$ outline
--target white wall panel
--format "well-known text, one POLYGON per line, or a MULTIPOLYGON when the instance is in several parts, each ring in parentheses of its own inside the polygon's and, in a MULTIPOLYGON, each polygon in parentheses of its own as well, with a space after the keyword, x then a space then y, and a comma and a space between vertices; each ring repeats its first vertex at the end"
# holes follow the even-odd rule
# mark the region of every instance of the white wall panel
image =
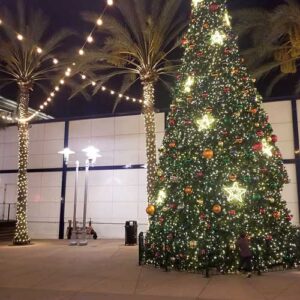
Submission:
POLYGON ((17 127, 15 126, 11 126, 13 127, 7 127, 4 131, 4 142, 7 143, 16 143, 18 142, 18 138, 17 127))
POLYGON ((90 120, 81 120, 77 121, 74 121, 70 122, 69 135, 70 138, 74 138, 91 137, 91 125, 92 121, 90 120))
POLYGON ((30 141, 39 141, 44 140, 45 136, 45 124, 33 124, 30 128, 29 133, 30 141))
POLYGON ((95 119, 91 121, 91 134, 93 137, 97 137, 114 136, 115 128, 115 119, 113 118, 103 118, 99 119, 95 119))
POLYGON ((57 139, 63 140, 64 138, 64 133, 65 123, 63 122, 53 122, 45 124, 44 132, 45 131, 44 139, 47 140, 59 140, 57 139))
POLYGON ((131 116, 117 117, 115 119, 115 135, 132 134, 138 134, 140 130, 139 125, 140 127, 140 123, 139 119, 140 119, 139 115, 135 116, 131 116))
POLYGON ((283 123, 290 123, 292 119, 292 110, 290 101, 283 101, 279 102, 272 102, 264 103, 263 106, 269 116, 269 120, 272 124, 283 123))

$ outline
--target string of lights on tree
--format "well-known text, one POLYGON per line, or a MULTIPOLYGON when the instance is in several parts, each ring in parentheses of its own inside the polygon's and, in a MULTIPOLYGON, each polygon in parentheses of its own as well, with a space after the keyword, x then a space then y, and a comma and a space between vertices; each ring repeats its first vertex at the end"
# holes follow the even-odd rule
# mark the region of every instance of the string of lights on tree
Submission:
MULTIPOLYGON (((41 112, 46 109, 60 90, 65 83, 67 79, 72 76, 72 68, 77 64, 73 61, 72 65, 66 67, 65 71, 61 78, 54 87, 53 89, 39 107, 37 111, 28 117, 21 119, 17 117, 13 117, 10 115, 2 115, 1 118, 8 121, 28 122, 37 116, 41 112)), ((103 16, 106 12, 107 6, 113 6, 113 0, 107 0, 107 5, 101 14, 97 19, 94 26, 88 35, 84 43, 78 51, 78 55, 81 56, 85 55, 85 49, 87 45, 93 43, 94 39, 93 35, 97 27, 103 25, 103 16)), ((111 95, 117 95, 119 99, 121 99, 135 103, 143 104, 143 100, 120 93, 103 85, 100 89, 101 92, 105 93, 105 92, 111 95)), ((96 82, 83 73, 78 74, 82 80, 89 80, 91 86, 95 86, 96 82)), ((15 32, 17 41, 18 40, 21 42, 27 39, 21 33, 15 32)), ((35 50, 38 54, 42 54, 43 50, 41 46, 37 45, 35 50)), ((52 64, 58 64, 59 62, 58 58, 52 57, 52 64)), ((0 26, 5 24, 0 18, 0 26)))
POLYGON ((172 105, 167 120, 167 126, 160 153, 156 177, 155 192, 146 210, 149 215, 150 227, 145 239, 145 258, 147 263, 161 267, 193 271, 201 271, 210 268, 215 268, 221 272, 234 272, 238 267, 238 253, 235 243, 242 230, 248 234, 253 255, 253 263, 256 269, 264 270, 273 265, 280 264, 292 266, 295 261, 295 230, 291 224, 292 216, 281 196, 283 185, 289 182, 277 144, 277 138, 269 122, 268 117, 262 106, 262 98, 258 93, 254 85, 254 81, 247 71, 240 56, 237 44, 237 38, 231 31, 231 24, 226 5, 226 0, 192 0, 192 14, 188 31, 182 41, 185 51, 172 105))

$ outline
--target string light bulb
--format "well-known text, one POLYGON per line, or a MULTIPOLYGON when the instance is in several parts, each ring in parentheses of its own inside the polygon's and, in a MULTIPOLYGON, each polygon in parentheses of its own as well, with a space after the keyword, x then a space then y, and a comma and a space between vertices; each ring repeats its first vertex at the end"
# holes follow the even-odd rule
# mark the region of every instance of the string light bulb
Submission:
POLYGON ((84 55, 84 51, 85 50, 81 49, 78 51, 79 55, 83 56, 84 55))
POLYGON ((53 58, 52 62, 53 60, 53 64, 58 64, 59 61, 57 60, 59 59, 53 58))
POLYGON ((25 38, 20 34, 17 34, 17 38, 20 42, 21 41, 25 38))
POLYGON ((103 24, 103 20, 100 18, 98 18, 96 23, 97 23, 98 26, 102 26, 103 24))
POLYGON ((92 43, 94 40, 92 36, 90 34, 87 38, 87 42, 90 43, 92 43))
POLYGON ((112 6, 113 4, 113 0, 107 0, 107 5, 112 6))

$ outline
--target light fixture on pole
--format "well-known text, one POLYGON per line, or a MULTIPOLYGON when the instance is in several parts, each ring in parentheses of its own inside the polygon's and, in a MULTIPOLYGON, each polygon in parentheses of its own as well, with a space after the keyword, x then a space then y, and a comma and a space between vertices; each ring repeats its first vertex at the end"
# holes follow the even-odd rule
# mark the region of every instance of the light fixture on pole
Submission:
MULTIPOLYGON (((79 166, 79 162, 78 159, 75 163, 76 167, 75 181, 74 194, 74 199, 73 218, 73 226, 71 238, 70 243, 70 245, 77 245, 76 222, 76 214, 77 204, 78 186, 78 182, 79 166)), ((68 148, 65 148, 61 151, 57 153, 62 154, 63 154, 65 162, 67 165, 69 162, 69 157, 71 154, 75 154, 76 153, 68 148)))
POLYGON ((85 169, 85 182, 84 197, 84 201, 83 220, 83 224, 81 241, 78 244, 83 246, 88 244, 86 236, 86 216, 87 208, 88 188, 88 180, 90 164, 91 165, 95 163, 97 158, 102 156, 99 153, 99 149, 98 149, 93 146, 90 146, 86 148, 81 151, 85 152, 87 157, 85 169))
POLYGON ((68 164, 69 160, 69 157, 70 155, 76 153, 69 148, 64 148, 63 150, 58 152, 58 153, 63 155, 64 159, 66 164, 68 164))

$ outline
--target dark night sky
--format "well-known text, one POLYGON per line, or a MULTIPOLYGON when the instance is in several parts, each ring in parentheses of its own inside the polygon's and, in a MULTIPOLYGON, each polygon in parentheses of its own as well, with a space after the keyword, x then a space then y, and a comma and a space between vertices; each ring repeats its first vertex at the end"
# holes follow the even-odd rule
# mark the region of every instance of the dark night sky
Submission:
MULTIPOLYGON (((73 48, 76 55, 78 49, 82 44, 84 38, 91 29, 91 25, 83 21, 80 16, 81 11, 90 11, 101 12, 107 0, 24 0, 28 7, 40 8, 50 17, 50 31, 54 31, 63 27, 70 28, 80 34, 79 37, 70 41, 64 46, 67 51, 73 48)), ((64 90, 56 96, 53 106, 47 108, 46 113, 50 114, 57 117, 91 115, 106 113, 110 113, 112 109, 114 99, 110 96, 106 94, 99 94, 94 97, 92 101, 88 102, 82 97, 77 97, 71 100, 67 100, 69 95, 68 90, 64 90)), ((282 0, 229 0, 229 8, 233 9, 257 6, 270 8, 284 1, 282 0)), ((162 91, 157 94, 157 106, 161 108, 168 107, 171 100, 169 95, 162 91)), ((139 105, 131 105, 126 103, 118 105, 117 112, 140 111, 139 105)), ((16 97, 16 93, 15 89, 9 88, 0 92, 1 94, 14 100, 16 97)), ((36 107, 41 101, 39 92, 32 95, 31 107, 36 107)), ((0 0, 0 10, 3 5, 13 8, 17 0, 0 0)), ((136 97, 141 97, 141 92, 138 88, 127 93, 136 97)), ((290 91, 278 89, 275 95, 285 95, 290 94, 290 91)), ((182 13, 187 15, 189 6, 187 1, 186 8, 183 9, 182 13)), ((108 10, 115 10, 113 7, 108 10)))

